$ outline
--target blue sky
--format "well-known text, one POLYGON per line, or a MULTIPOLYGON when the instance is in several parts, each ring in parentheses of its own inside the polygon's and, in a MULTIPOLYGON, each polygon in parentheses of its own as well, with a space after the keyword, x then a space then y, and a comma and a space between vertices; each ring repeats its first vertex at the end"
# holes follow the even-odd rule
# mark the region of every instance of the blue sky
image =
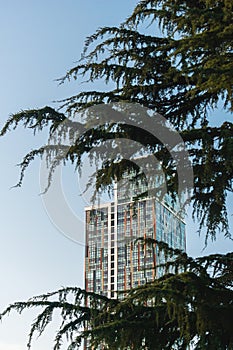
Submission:
MULTIPOLYGON (((118 25, 130 12, 138 1, 108 0, 72 0, 60 1, 50 0, 34 1, 0 0, 0 75, 1 79, 0 88, 1 103, 0 108, 0 127, 10 114, 28 108, 37 108, 52 104, 52 101, 72 95, 81 88, 78 82, 58 86, 55 79, 61 77, 79 59, 85 37, 94 32, 99 26, 118 25)), ((0 298, 0 311, 14 301, 27 299, 31 296, 58 289, 62 286, 73 285, 83 286, 83 247, 62 235, 51 222, 45 210, 41 199, 39 182, 40 162, 36 161, 29 169, 25 177, 23 187, 19 189, 9 189, 18 181, 19 169, 15 166, 33 146, 38 146, 45 141, 45 134, 35 138, 27 131, 19 129, 0 139, 0 155, 1 165, 0 180, 1 192, 0 215, 1 219, 0 240, 0 277, 1 281, 0 298)), ((0 325, 0 350, 25 350, 30 320, 34 319, 35 313, 27 312, 21 316, 13 314, 0 325)), ((190 225, 187 233, 189 254, 202 254, 203 242, 195 233, 195 226, 189 221, 190 225)), ((79 229, 82 232, 82 217, 84 201, 73 194, 73 184, 65 187, 74 211, 77 202, 79 229)), ((221 239, 210 245, 204 253, 212 252, 223 252, 232 249, 232 242, 221 239)), ((45 336, 34 343, 34 350, 50 349, 53 327, 45 336)), ((69 177, 76 181, 76 176, 72 173, 69 177)))

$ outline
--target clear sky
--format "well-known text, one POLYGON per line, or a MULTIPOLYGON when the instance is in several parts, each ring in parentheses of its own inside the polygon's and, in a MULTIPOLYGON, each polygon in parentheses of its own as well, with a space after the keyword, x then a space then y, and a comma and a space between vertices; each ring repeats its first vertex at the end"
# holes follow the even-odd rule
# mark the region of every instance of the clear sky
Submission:
MULTIPOLYGON (((38 108, 47 105, 52 105, 52 101, 72 95, 81 88, 79 83, 58 85, 55 79, 60 77, 79 59, 85 37, 94 32, 97 27, 108 25, 118 25, 130 13, 137 1, 111 0, 70 0, 62 1, 48 0, 34 1, 0 0, 0 94, 1 98, 0 111, 0 127, 10 114, 28 108, 38 108)), ((26 174, 23 187, 19 189, 9 189, 18 181, 19 169, 15 166, 29 150, 45 141, 44 136, 34 137, 28 132, 21 129, 10 133, 0 140, 0 153, 1 165, 0 180, 1 192, 0 213, 1 222, 0 233, 0 311, 10 303, 20 300, 25 300, 32 296, 57 289, 63 286, 77 285, 83 287, 83 247, 62 235, 51 222, 45 210, 41 199, 39 182, 40 162, 36 161, 29 169, 26 174)), ((0 325, 0 350, 15 350, 25 349, 30 322, 36 314, 30 311, 20 316, 13 314, 0 325)), ((78 212, 79 231, 83 233, 83 210, 85 199, 78 197, 75 187, 76 176, 68 174, 74 180, 74 184, 64 185, 64 189, 74 211, 78 212)), ((203 240, 200 240, 195 232, 195 227, 189 220, 188 233, 188 252, 193 255, 202 254, 203 240)), ((232 249, 232 242, 220 239, 215 244, 211 244, 205 252, 224 252, 232 249)), ((35 350, 50 349, 53 327, 47 334, 33 344, 35 350)))

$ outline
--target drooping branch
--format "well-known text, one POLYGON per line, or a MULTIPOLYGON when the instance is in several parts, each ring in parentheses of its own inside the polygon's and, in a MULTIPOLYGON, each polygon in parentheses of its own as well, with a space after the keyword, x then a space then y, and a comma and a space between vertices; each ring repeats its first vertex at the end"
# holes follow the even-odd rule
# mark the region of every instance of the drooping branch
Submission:
POLYGON ((55 310, 60 310, 61 322, 56 334, 54 344, 54 350, 60 349, 62 342, 66 337, 68 349, 79 349, 83 340, 87 338, 95 349, 100 345, 113 349, 170 349, 177 346, 182 349, 192 344, 194 349, 207 348, 231 349, 233 342, 233 338, 231 329, 233 310, 232 300, 233 296, 232 284, 233 270, 233 253, 212 255, 194 259, 179 250, 170 248, 167 244, 151 239, 140 239, 134 244, 156 245, 159 254, 164 254, 167 260, 164 264, 165 272, 164 276, 152 282, 129 291, 125 291, 126 296, 117 300, 112 299, 93 293, 89 293, 79 288, 70 287, 35 297, 26 302, 19 302, 9 306, 1 315, 1 319, 14 311, 20 313, 29 308, 42 308, 32 325, 29 335, 28 348, 30 349, 34 336, 43 334, 48 325, 52 320, 52 316, 55 310))
MULTIPOLYGON (((178 180, 176 162, 179 157, 179 151, 173 159, 166 147, 140 124, 142 118, 137 114, 138 125, 114 123, 111 115, 117 112, 109 107, 104 123, 98 123, 99 114, 86 112, 94 106, 121 102, 137 104, 158 112, 171 122, 182 138, 190 154, 194 175, 193 206, 201 227, 207 227, 207 236, 215 238, 216 228, 222 230, 229 237, 226 204, 227 193, 232 190, 232 124, 226 122, 220 127, 214 126, 211 114, 217 108, 219 103, 223 103, 225 111, 232 111, 233 54, 232 3, 228 1, 217 2, 208 0, 192 1, 179 1, 163 0, 159 1, 145 0, 139 2, 132 14, 120 27, 102 27, 86 40, 81 61, 67 73, 61 82, 81 77, 94 84, 96 80, 101 79, 114 86, 104 91, 93 90, 78 93, 62 101, 59 111, 49 107, 15 114, 8 120, 1 133, 2 136, 11 128, 15 128, 21 123, 35 132, 49 128, 49 143, 43 148, 33 151, 26 156, 21 164, 23 174, 30 161, 37 155, 52 153, 54 157, 51 163, 51 177, 55 167, 63 160, 59 149, 51 151, 50 147, 58 143, 61 148, 66 145, 70 147, 63 154, 64 161, 71 161, 79 171, 82 166, 82 156, 95 149, 90 156, 92 162, 96 158, 103 170, 96 172, 99 189, 101 178, 106 186, 110 186, 119 161, 119 174, 123 174, 122 169, 122 154, 118 154, 114 163, 104 144, 109 140, 114 145, 116 139, 123 138, 141 143, 142 149, 158 159, 166 176, 167 188, 170 193, 176 193, 178 180), (110 170, 105 165, 110 163, 110 170), (148 30, 148 23, 152 24, 148 30)), ((129 171, 130 161, 124 170, 129 171)), ((23 176, 19 179, 21 184, 23 176)))

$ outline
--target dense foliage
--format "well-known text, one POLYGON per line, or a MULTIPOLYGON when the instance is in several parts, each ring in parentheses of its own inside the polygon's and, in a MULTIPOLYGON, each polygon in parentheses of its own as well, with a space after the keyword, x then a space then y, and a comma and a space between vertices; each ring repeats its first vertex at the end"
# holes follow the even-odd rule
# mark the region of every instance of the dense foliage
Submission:
MULTIPOLYGON (((194 174, 192 204, 202 229, 207 229, 205 236, 215 238, 217 229, 229 237, 226 202, 227 192, 232 191, 233 163, 232 159, 233 143, 233 124, 226 120, 220 125, 214 120, 214 111, 222 105, 221 111, 231 116, 233 109, 233 0, 174 0, 144 0, 139 2, 132 14, 120 27, 102 27, 86 41, 81 61, 61 79, 61 83, 74 78, 84 77, 90 84, 102 78, 108 84, 105 91, 84 91, 62 101, 58 110, 49 107, 21 112, 10 117, 0 135, 4 135, 10 128, 16 128, 20 123, 36 132, 48 128, 50 132, 48 145, 32 151, 26 155, 21 164, 22 171, 19 183, 21 186, 26 168, 35 157, 46 155, 51 162, 49 184, 54 170, 61 162, 71 161, 81 170, 83 156, 95 148, 95 156, 102 166, 95 174, 97 190, 110 186, 113 180, 132 168, 132 162, 124 160, 120 153, 114 160, 101 146, 107 139, 114 143, 115 138, 135 140, 150 154, 154 154, 161 163, 171 193, 176 194, 178 178, 170 175, 177 173, 176 163, 164 144, 142 127, 113 121, 109 116, 103 124, 98 124, 98 117, 89 107, 118 102, 136 103, 158 112, 171 122, 180 134, 189 152, 194 174), (73 143, 71 147, 65 145, 67 139, 73 143), (82 112, 82 119, 75 119, 82 112)), ((189 258, 185 254, 162 246, 172 257, 167 263, 170 267, 165 276, 146 285, 127 292, 127 296, 122 300, 112 300, 74 288, 68 288, 30 300, 26 303, 17 303, 9 307, 3 315, 15 308, 20 313, 23 309, 41 305, 45 308, 33 325, 30 333, 29 346, 34 332, 42 333, 49 322, 54 309, 60 308, 63 321, 56 337, 54 349, 58 349, 64 334, 70 339, 70 349, 76 349, 84 336, 89 336, 95 348, 100 344, 105 344, 105 349, 186 349, 189 344, 196 349, 233 349, 233 337, 231 328, 233 313, 232 274, 233 254, 211 256, 195 259, 189 258), (74 295, 74 301, 69 301, 70 293, 74 295), (82 328, 88 325, 88 329, 82 332, 82 328), (49 299, 58 296, 57 300, 49 299)))
POLYGON ((233 319, 233 254, 207 256, 194 259, 189 257, 184 253, 170 248, 165 244, 161 242, 150 241, 145 243, 156 244, 166 254, 167 263, 163 265, 166 274, 155 281, 126 292, 123 299, 116 300, 82 290, 74 287, 62 289, 54 293, 50 293, 30 299, 28 302, 18 302, 10 306, 2 313, 1 317, 14 310, 20 313, 27 308, 38 307, 40 311, 32 326, 29 338, 28 346, 30 349, 33 336, 41 335, 50 322, 55 311, 60 309, 61 317, 61 323, 55 338, 54 350, 60 349, 64 340, 68 339, 68 350, 78 349, 83 339, 87 336, 96 350, 100 344, 105 349, 129 349, 160 350, 182 349, 186 350, 189 344, 194 349, 233 349, 233 341, 232 327, 233 319))
MULTIPOLYGON (((61 102, 61 109, 57 110, 47 107, 37 110, 25 111, 11 116, 2 131, 2 136, 11 127, 15 128, 20 123, 36 132, 48 127, 56 142, 62 143, 63 136, 73 138, 75 129, 76 140, 72 147, 64 154, 63 159, 75 163, 80 169, 82 156, 106 140, 122 137, 140 142, 150 153, 157 154, 163 165, 164 173, 171 166, 175 167, 172 157, 167 154, 165 145, 161 145, 157 139, 141 128, 139 130, 130 125, 118 123, 117 128, 110 118, 101 125, 96 125, 96 116, 91 113, 82 121, 72 120, 78 113, 93 105, 121 101, 140 104, 157 111, 173 123, 180 133, 190 153, 194 174, 194 188, 192 196, 193 206, 202 227, 207 226, 207 235, 214 237, 218 227, 229 236, 226 205, 226 196, 228 191, 232 191, 232 183, 233 165, 231 156, 233 148, 233 127, 231 122, 226 121, 219 127, 212 116, 214 110, 221 105, 229 114, 233 111, 232 88, 233 75, 232 44, 233 31, 232 0, 212 1, 208 0, 192 1, 164 1, 140 1, 130 17, 119 27, 103 27, 86 40, 85 46, 81 62, 67 73, 61 82, 82 76, 92 83, 99 79, 109 82, 112 88, 106 91, 88 91, 79 93, 61 102), (94 126, 90 129, 94 120, 94 126)), ((121 164, 121 154, 115 162, 105 153, 96 155, 101 160, 105 175, 101 177, 106 187, 112 182, 117 164, 125 169, 131 167, 130 162, 121 164), (107 160, 108 167, 103 167, 107 160)), ((53 168, 62 160, 60 150, 50 145, 29 153, 22 162, 22 175, 19 186, 22 182, 24 170, 36 155, 48 154, 54 159, 53 168)), ((169 190, 177 191, 176 176, 170 180, 169 190)))

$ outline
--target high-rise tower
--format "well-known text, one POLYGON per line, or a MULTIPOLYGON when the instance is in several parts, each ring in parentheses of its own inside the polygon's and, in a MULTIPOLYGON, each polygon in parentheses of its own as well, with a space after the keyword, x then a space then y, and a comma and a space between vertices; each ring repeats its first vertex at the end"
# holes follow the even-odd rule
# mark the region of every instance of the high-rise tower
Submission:
POLYGON ((163 254, 158 252, 158 248, 154 245, 149 244, 145 245, 135 243, 136 239, 140 237, 145 238, 150 238, 165 242, 170 246, 185 251, 185 224, 181 214, 168 195, 165 195, 161 201, 157 197, 149 196, 146 198, 142 198, 137 201, 132 201, 132 188, 127 192, 123 186, 114 189, 114 199, 112 202, 90 207, 86 207, 85 211, 86 217, 86 243, 85 266, 85 286, 86 290, 106 295, 110 298, 117 298, 122 296, 116 292, 127 290, 153 280, 163 274, 163 268, 155 269, 155 266, 164 262, 164 258, 163 254))

